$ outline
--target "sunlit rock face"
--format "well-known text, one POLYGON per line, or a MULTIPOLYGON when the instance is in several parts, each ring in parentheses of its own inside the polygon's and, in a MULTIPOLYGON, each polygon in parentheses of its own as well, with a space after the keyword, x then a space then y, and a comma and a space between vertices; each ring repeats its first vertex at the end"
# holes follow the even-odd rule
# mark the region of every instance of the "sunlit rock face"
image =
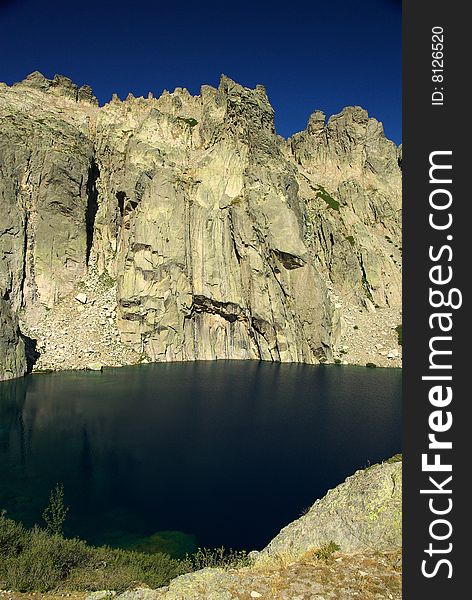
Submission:
POLYGON ((285 141, 275 133, 273 110, 262 85, 249 90, 222 76, 218 89, 205 85, 197 97, 180 88, 159 97, 114 99, 100 108, 88 86, 78 87, 62 75, 50 80, 35 72, 25 80, 10 87, 0 83, 0 292, 10 307, 29 323, 43 306, 53 312, 76 293, 83 283, 105 278, 116 290, 115 327, 121 344, 150 361, 210 359, 256 359, 315 363, 332 359, 342 324, 343 306, 399 306, 401 297, 401 177, 398 148, 384 137, 382 125, 360 108, 350 106, 328 120, 318 111, 311 116, 306 130, 285 141))

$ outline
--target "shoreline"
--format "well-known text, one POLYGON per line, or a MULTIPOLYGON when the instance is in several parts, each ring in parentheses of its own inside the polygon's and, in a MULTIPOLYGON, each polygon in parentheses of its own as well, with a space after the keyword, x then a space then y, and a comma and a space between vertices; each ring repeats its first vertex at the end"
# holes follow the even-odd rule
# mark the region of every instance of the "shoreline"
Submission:
MULTIPOLYGON (((86 302, 75 290, 51 309, 38 304, 19 314, 21 333, 34 342, 34 364, 31 372, 45 372, 91 370, 99 370, 103 368, 176 362, 194 362, 195 358, 172 360, 154 360, 144 352, 139 353, 121 340, 116 297, 116 285, 106 287, 97 281, 92 281, 86 289, 86 302)), ((336 296, 337 307, 336 328, 336 342, 329 350, 330 357, 316 362, 273 360, 262 358, 221 357, 201 358, 196 360, 244 360, 290 364, 331 364, 365 366, 373 364, 377 367, 402 367, 402 347, 399 343, 398 327, 402 322, 402 312, 400 307, 363 307, 336 296)))
POLYGON ((229 362, 270 364, 284 366, 306 366, 318 368, 334 367, 345 368, 353 368, 366 369, 370 368, 389 369, 395 369, 402 370, 402 365, 376 365, 372 367, 368 365, 349 363, 321 362, 317 364, 298 362, 286 362, 249 359, 244 360, 238 359, 218 359, 208 360, 198 359, 200 360, 176 361, 166 362, 162 361, 158 362, 144 362, 131 364, 117 365, 102 365, 101 369, 92 369, 87 367, 72 369, 39 369, 31 371, 20 377, 3 381, 1 383, 17 380, 36 375, 46 375, 64 373, 81 373, 85 372, 92 373, 99 373, 105 370, 109 370, 143 366, 169 365, 180 365, 192 363, 229 363, 229 362))

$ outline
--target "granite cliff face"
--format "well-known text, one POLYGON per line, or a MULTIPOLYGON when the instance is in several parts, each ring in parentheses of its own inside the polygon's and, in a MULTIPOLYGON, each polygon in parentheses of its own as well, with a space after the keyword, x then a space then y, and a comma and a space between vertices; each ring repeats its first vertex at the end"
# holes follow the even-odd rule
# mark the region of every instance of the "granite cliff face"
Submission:
POLYGON ((23 374, 21 339, 15 320, 18 313, 21 330, 38 343, 40 367, 84 368, 94 357, 106 365, 128 362, 210 359, 255 359, 317 363, 348 354, 341 342, 358 314, 385 310, 396 325, 401 297, 401 177, 398 148, 384 137, 382 125, 360 108, 347 108, 327 121, 320 111, 312 114, 306 130, 285 141, 275 133, 273 110, 262 85, 251 91, 223 76, 218 89, 205 85, 197 97, 180 88, 159 97, 116 99, 100 108, 88 86, 78 87, 62 75, 50 80, 35 72, 25 80, 10 87, 0 83, 0 287, 2 320, 10 322, 0 340, 0 379, 23 374))

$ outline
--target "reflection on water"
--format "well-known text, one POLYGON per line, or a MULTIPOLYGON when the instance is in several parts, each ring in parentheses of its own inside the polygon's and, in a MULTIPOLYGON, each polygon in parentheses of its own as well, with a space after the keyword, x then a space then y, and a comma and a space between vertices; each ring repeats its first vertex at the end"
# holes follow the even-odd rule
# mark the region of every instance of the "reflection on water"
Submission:
POLYGON ((36 375, 0 385, 0 508, 7 509, 8 515, 30 525, 39 521, 50 491, 58 481, 65 485, 66 502, 71 508, 66 533, 83 537, 92 542, 131 546, 171 544, 189 549, 193 545, 261 548, 280 528, 353 471, 401 451, 401 371, 335 366, 285 365, 244 361, 223 361, 147 365, 106 370, 102 373, 76 372, 36 375))

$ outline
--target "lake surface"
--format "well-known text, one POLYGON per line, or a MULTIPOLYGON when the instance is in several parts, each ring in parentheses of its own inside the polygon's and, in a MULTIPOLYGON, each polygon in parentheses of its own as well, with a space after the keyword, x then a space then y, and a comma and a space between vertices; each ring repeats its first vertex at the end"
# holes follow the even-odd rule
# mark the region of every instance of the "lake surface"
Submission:
POLYGON ((51 489, 59 482, 64 485, 66 504, 71 507, 65 532, 98 544, 106 543, 126 547, 161 547, 178 554, 198 546, 261 549, 280 529, 352 472, 401 451, 401 371, 396 369, 278 364, 243 361, 220 361, 145 365, 94 372, 69 372, 31 375, 23 379, 0 384, 0 508, 27 525, 39 523, 51 489))

